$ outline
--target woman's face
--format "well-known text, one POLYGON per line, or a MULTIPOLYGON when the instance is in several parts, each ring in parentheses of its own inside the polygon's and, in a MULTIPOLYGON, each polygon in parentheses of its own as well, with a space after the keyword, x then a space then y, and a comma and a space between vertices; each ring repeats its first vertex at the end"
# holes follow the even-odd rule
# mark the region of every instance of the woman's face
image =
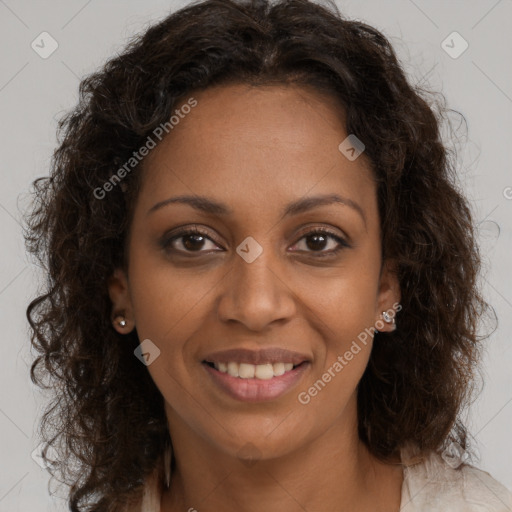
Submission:
POLYGON ((128 275, 118 270, 109 287, 115 311, 124 310, 131 325, 135 324, 140 341, 149 339, 161 352, 147 367, 165 400, 171 436, 191 435, 228 455, 268 458, 288 454, 325 434, 334 425, 354 433, 357 422, 355 390, 368 362, 373 338, 361 335, 400 299, 396 280, 385 264, 381 270, 381 249, 376 187, 364 153, 356 159, 338 148, 348 135, 344 129, 342 109, 332 99, 300 86, 258 87, 232 85, 212 88, 192 95, 198 104, 181 116, 170 133, 144 160, 143 184, 136 204, 130 234, 128 275), (182 235, 185 228, 199 228, 200 235, 182 235), (190 196, 193 200, 169 202, 181 196, 190 196))

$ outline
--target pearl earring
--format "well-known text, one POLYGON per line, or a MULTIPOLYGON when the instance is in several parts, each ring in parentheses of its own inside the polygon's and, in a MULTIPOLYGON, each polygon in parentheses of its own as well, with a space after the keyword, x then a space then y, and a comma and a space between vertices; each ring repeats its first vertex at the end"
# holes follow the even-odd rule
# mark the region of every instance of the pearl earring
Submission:
POLYGON ((124 316, 120 315, 116 317, 114 321, 118 325, 123 328, 126 327, 127 323, 127 322, 124 316))

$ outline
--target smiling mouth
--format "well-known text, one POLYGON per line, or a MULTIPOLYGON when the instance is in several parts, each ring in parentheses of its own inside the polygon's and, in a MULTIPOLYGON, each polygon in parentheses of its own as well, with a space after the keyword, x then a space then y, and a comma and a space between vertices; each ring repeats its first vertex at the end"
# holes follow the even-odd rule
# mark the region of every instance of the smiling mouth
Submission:
POLYGON ((243 363, 239 363, 234 361, 228 362, 214 362, 205 360, 203 363, 216 370, 221 373, 227 374, 233 377, 237 377, 241 379, 248 379, 267 380, 284 375, 305 363, 294 364, 290 362, 281 362, 253 365, 255 364, 243 363))

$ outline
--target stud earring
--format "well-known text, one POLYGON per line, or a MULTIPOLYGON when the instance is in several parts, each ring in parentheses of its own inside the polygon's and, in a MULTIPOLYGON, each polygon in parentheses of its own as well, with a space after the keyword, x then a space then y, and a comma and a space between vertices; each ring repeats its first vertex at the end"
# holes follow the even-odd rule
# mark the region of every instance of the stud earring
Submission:
POLYGON ((386 323, 395 323, 395 321, 394 317, 390 317, 392 316, 386 311, 385 310, 382 314, 383 318, 386 323))
POLYGON ((386 311, 382 311, 382 316, 385 322, 392 325, 392 329, 390 330, 392 331, 396 330, 397 326, 396 325, 395 317, 391 315, 386 311))
MULTIPOLYGON (((392 326, 391 331, 392 331, 396 330, 397 326, 396 325, 395 316, 390 314, 388 311, 382 311, 381 315, 385 323, 393 325, 392 326)), ((376 326, 380 324, 381 329, 384 325, 382 321, 383 320, 378 320, 375 325, 377 325, 376 326)), ((374 333, 379 333, 379 330, 375 329, 374 333)))
POLYGON ((127 323, 127 322, 124 316, 120 315, 115 318, 114 322, 118 325, 123 328, 126 327, 127 323))

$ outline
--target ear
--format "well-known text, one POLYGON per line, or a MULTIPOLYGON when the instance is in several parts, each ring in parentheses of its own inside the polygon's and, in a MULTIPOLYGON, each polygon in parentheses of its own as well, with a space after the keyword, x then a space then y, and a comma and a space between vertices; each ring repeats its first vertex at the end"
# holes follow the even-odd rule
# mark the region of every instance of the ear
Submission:
POLYGON ((397 274, 397 266, 395 260, 386 260, 383 264, 379 280, 379 284, 375 316, 377 329, 381 332, 392 332, 396 327, 394 320, 396 315, 402 308, 400 304, 401 297, 400 286, 397 274), (391 322, 386 321, 383 315, 383 311, 387 313, 388 319, 392 318, 391 322))
POLYGON ((132 331, 135 326, 135 322, 133 314, 133 309, 131 299, 128 279, 125 271, 119 268, 114 271, 113 275, 108 278, 108 290, 110 298, 112 302, 112 320, 114 328, 121 334, 126 334, 132 331), (119 324, 120 317, 124 318, 127 325, 123 326, 119 324))

